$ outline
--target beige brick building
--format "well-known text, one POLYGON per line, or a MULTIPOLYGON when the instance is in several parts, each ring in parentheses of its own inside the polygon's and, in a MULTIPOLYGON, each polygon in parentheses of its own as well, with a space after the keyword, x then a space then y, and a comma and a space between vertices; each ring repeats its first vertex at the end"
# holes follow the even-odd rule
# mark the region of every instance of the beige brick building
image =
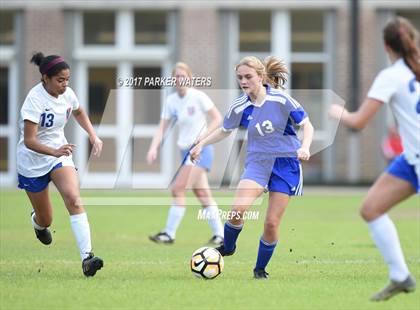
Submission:
MULTIPOLYGON (((111 188, 115 186, 141 188, 166 186, 178 167, 179 156, 175 146, 174 135, 170 135, 164 146, 158 163, 148 167, 144 161, 147 149, 157 125, 164 100, 160 87, 118 87, 119 77, 129 84, 131 77, 169 77, 174 62, 181 60, 187 62, 196 76, 212 77, 212 86, 204 89, 224 113, 237 89, 233 68, 234 64, 245 55, 267 56, 276 55, 284 59, 292 71, 288 87, 295 89, 316 89, 315 93, 303 93, 301 102, 308 111, 316 127, 316 145, 325 145, 334 133, 325 116, 327 95, 319 89, 329 89, 348 102, 350 95, 350 57, 353 52, 350 40, 350 1, 280 1, 249 1, 245 0, 229 1, 111 1, 24 1, 2 0, 0 8, 0 173, 2 186, 16 186, 15 150, 19 135, 18 124, 19 110, 27 92, 40 78, 37 68, 28 62, 34 51, 63 55, 72 67, 72 85, 83 107, 87 109, 106 145, 104 156, 99 160, 89 161, 89 148, 86 137, 74 122, 66 128, 69 139, 78 145, 75 161, 80 170, 84 186, 111 188)), ((386 134, 389 115, 384 108, 362 133, 352 133, 340 126, 333 144, 327 148, 321 147, 304 169, 306 181, 314 183, 349 183, 371 182, 386 166, 379 147, 386 134)), ((387 19, 397 14, 408 17, 420 28, 420 8, 416 0, 388 1, 360 0, 359 17, 360 100, 365 96, 377 72, 387 64, 381 40, 381 30, 387 19)), ((239 134, 229 140, 217 145, 215 167, 209 176, 214 185, 234 183, 240 166, 238 158, 243 135, 239 134)))

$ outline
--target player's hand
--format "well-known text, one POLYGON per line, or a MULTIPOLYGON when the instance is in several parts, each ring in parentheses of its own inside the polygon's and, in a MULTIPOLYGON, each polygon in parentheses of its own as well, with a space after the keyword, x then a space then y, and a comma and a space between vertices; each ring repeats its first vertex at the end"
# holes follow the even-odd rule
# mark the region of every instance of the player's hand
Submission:
POLYGON ((93 155, 98 157, 100 156, 102 151, 103 143, 101 139, 95 135, 89 137, 89 140, 92 145, 93 153, 93 155))
POLYGON ((332 104, 334 105, 331 105, 328 111, 329 118, 330 117, 334 119, 339 120, 345 115, 349 112, 342 106, 337 104, 332 104))
POLYGON ((297 150, 297 156, 299 160, 305 160, 305 161, 309 160, 310 156, 310 152, 309 149, 305 148, 301 148, 297 150))
POLYGON ((157 149, 149 149, 148 153, 147 154, 147 163, 150 165, 156 160, 157 156, 157 149))
POLYGON ((77 146, 73 144, 66 144, 55 150, 53 156, 58 157, 65 156, 69 156, 73 153, 73 149, 77 146))
POLYGON ((190 156, 191 160, 194 164, 199 160, 200 154, 202 150, 202 145, 199 143, 190 150, 190 156))

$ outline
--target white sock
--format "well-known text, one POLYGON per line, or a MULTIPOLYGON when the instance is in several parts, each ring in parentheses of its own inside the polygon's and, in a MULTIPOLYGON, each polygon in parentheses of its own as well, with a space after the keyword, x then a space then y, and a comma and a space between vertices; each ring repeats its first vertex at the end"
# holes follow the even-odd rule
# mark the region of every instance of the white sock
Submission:
POLYGON ((31 217, 31 221, 34 228, 38 230, 44 230, 46 227, 41 226, 36 223, 35 218, 36 217, 34 212, 31 217))
POLYGON ((185 213, 186 208, 185 207, 181 207, 174 205, 173 204, 169 210, 165 232, 173 239, 175 239, 176 233, 176 232, 183 217, 185 213))
POLYGON ((224 228, 221 221, 219 211, 217 204, 213 204, 203 208, 203 212, 205 216, 208 220, 208 224, 209 224, 213 232, 213 235, 219 236, 223 238, 224 236, 224 228))
POLYGON ((73 232, 79 248, 82 260, 87 257, 92 250, 91 241, 90 228, 86 212, 81 214, 71 215, 70 220, 73 232))
POLYGON ((389 275, 390 279, 399 282, 403 281, 408 277, 409 273, 400 244, 397 232, 394 224, 387 214, 385 214, 368 223, 372 238, 373 238, 385 261, 389 268, 389 275))

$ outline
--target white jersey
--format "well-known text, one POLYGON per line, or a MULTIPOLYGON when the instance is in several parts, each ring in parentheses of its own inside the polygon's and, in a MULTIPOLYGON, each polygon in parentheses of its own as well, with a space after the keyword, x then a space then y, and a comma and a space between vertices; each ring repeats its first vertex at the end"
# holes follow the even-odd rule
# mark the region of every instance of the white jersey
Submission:
POLYGON ((376 78, 368 93, 367 97, 375 99, 383 102, 388 103, 396 120, 401 138, 404 151, 404 155, 409 164, 417 166, 420 162, 420 83, 415 78, 414 74, 401 58, 391 66, 381 71, 376 78))
POLYGON ((177 92, 172 94, 167 97, 167 100, 162 112, 161 118, 166 120, 173 119, 178 122, 179 130, 179 135, 177 145, 182 149, 188 149, 195 142, 198 137, 206 131, 207 127, 206 116, 206 112, 213 108, 214 104, 210 98, 203 92, 193 88, 189 88, 184 96, 180 97, 177 92))
POLYGON ((38 131, 36 136, 39 142, 52 148, 56 149, 68 143, 64 135, 64 128, 73 110, 79 109, 79 102, 73 90, 68 87, 64 93, 56 98, 50 95, 45 89, 41 82, 30 90, 22 106, 21 110, 19 123, 20 127, 20 138, 17 148, 17 169, 18 173, 26 177, 39 177, 46 174, 58 163, 63 162, 63 166, 74 166, 71 155, 58 158, 56 157, 35 152, 27 148, 24 143, 24 119, 38 124, 38 131))

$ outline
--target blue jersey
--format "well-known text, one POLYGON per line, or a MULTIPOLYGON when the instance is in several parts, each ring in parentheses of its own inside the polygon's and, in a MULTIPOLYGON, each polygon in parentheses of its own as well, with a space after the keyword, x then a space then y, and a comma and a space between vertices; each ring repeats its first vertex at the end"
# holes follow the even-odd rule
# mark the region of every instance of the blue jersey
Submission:
POLYGON ((226 132, 240 127, 248 130, 248 143, 247 150, 248 156, 253 155, 275 157, 297 157, 296 151, 300 148, 301 144, 296 134, 294 127, 296 125, 303 125, 308 119, 307 114, 299 103, 283 91, 266 86, 266 91, 267 95, 261 105, 257 106, 253 104, 248 96, 244 93, 232 103, 224 119, 223 128, 226 132))

